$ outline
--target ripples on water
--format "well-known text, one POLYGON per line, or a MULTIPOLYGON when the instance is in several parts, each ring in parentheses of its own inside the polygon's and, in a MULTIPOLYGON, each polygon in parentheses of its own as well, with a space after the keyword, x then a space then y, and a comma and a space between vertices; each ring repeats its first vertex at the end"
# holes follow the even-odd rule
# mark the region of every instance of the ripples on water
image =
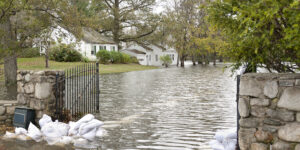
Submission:
POLYGON ((127 116, 136 115, 140 116, 130 123, 121 125, 117 128, 109 129, 109 136, 101 140, 103 149, 166 149, 170 150, 199 149, 210 149, 208 144, 217 129, 224 129, 236 126, 236 118, 235 89, 236 82, 228 70, 223 70, 223 66, 214 67, 212 66, 203 67, 199 66, 189 66, 185 68, 173 68, 109 75, 101 75, 101 107, 100 105, 101 112, 99 118, 104 121, 115 120, 119 120, 127 116))
MULTIPOLYGON (((100 144, 102 150, 112 149, 121 150, 146 149, 173 150, 185 150, 196 149, 203 150, 210 149, 208 143, 213 137, 216 130, 231 128, 236 126, 236 105, 235 101, 236 81, 230 75, 231 73, 227 70, 223 71, 223 66, 219 66, 215 67, 211 66, 204 67, 200 66, 188 66, 185 68, 180 68, 174 67, 166 69, 161 69, 127 73, 106 75, 101 75, 100 79, 101 83, 100 105, 101 114, 96 116, 99 119, 116 123, 107 128, 108 136, 101 139, 100 144)), ((63 147, 50 147, 42 143, 26 142, 16 142, 0 141, 0 150, 3 145, 7 150, 30 149, 47 149, 55 150, 63 147)), ((64 149, 72 149, 73 147, 69 146, 64 149)))

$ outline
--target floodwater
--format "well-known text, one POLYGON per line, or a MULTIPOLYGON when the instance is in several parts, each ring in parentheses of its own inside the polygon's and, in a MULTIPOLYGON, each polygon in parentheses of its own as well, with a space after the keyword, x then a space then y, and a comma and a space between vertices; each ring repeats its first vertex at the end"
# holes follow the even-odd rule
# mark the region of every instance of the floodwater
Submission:
MULTIPOLYGON (((235 102, 236 82, 233 77, 230 77, 231 71, 223 69, 224 65, 215 66, 192 66, 190 65, 184 68, 171 67, 171 68, 106 75, 100 75, 100 109, 101 113, 96 115, 98 119, 105 121, 105 127, 109 134, 98 141, 99 146, 98 149, 105 150, 111 149, 118 150, 150 149, 165 150, 203 150, 210 149, 208 142, 212 140, 216 130, 232 128, 236 126, 236 104, 235 102)), ((0 150, 37 149, 47 149, 51 150, 64 148, 48 146, 42 143, 27 144, 31 142, 20 142, 6 141, 0 140, 0 150)), ((66 146, 65 149, 73 149, 73 146, 66 146)))

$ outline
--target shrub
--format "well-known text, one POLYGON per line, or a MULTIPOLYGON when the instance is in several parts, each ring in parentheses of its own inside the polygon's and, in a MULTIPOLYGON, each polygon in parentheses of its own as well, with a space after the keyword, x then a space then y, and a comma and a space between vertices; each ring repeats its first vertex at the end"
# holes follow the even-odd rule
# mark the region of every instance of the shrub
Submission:
POLYGON ((40 55, 40 53, 39 48, 35 47, 33 48, 29 48, 25 49, 21 52, 20 57, 24 58, 28 58, 39 57, 40 55))
POLYGON ((139 62, 137 58, 135 57, 131 57, 130 62, 130 63, 134 63, 139 64, 139 62))
POLYGON ((160 59, 163 63, 164 66, 167 67, 172 63, 172 60, 170 56, 168 55, 163 55, 165 56, 161 56, 160 59))
POLYGON ((123 55, 119 52, 112 51, 110 52, 111 56, 111 62, 115 64, 118 63, 122 63, 123 61, 123 55))
POLYGON ((86 63, 90 61, 88 57, 82 57, 82 58, 81 62, 85 62, 86 63))
POLYGON ((131 57, 131 56, 127 54, 114 51, 109 51, 111 52, 104 50, 100 50, 102 51, 99 51, 96 55, 99 60, 100 63, 105 64, 109 63, 110 62, 114 64, 127 63, 138 63, 138 61, 135 57, 131 57))
POLYGON ((121 53, 123 58, 123 62, 121 63, 131 63, 131 56, 127 54, 123 53, 121 53))
POLYGON ((96 55, 99 60, 100 63, 105 64, 109 63, 109 62, 111 59, 111 53, 105 50, 100 50, 96 55))
POLYGON ((51 47, 50 54, 50 60, 52 60, 60 62, 78 62, 82 60, 82 56, 79 52, 74 49, 74 45, 59 44, 59 45, 52 48, 51 47))

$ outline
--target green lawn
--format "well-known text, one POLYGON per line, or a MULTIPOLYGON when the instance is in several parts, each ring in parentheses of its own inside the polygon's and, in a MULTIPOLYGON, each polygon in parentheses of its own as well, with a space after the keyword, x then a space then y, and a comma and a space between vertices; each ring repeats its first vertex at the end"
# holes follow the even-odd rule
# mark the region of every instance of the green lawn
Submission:
MULTIPOLYGON (((18 58, 18 69, 21 70, 62 70, 74 67, 78 65, 85 64, 81 62, 68 63, 66 62, 61 62, 49 61, 49 67, 51 68, 46 69, 45 66, 45 61, 43 57, 39 57, 35 58, 18 58)), ((136 64, 111 64, 105 65, 101 64, 99 65, 100 73, 101 74, 118 73, 134 71, 148 70, 151 69, 156 69, 159 67, 149 66, 144 66, 136 64)), ((3 65, 0 65, 0 68, 3 68, 3 65)))

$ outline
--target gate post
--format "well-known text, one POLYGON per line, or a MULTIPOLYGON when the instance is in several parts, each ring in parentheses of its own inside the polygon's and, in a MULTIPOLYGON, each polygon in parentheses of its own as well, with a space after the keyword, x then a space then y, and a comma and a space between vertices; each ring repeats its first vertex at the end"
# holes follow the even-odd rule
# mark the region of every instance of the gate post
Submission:
POLYGON ((100 105, 99 107, 100 103, 98 102, 100 101, 99 97, 100 91, 99 85, 100 87, 99 83, 100 85, 99 80, 99 64, 97 61, 96 66, 96 95, 97 93, 96 98, 96 109, 97 113, 99 113, 99 109, 100 105))
POLYGON ((55 88, 55 113, 54 114, 56 119, 60 118, 59 117, 58 103, 59 97, 58 99, 59 95, 59 91, 58 87, 60 86, 58 86, 59 80, 58 82, 59 78, 59 74, 57 71, 56 75, 55 88))
POLYGON ((240 84, 240 77, 242 76, 238 75, 237 76, 237 91, 236 96, 237 110, 237 143, 236 150, 240 150, 239 143, 239 133, 238 135, 240 126, 239 123, 240 118, 239 109, 239 98, 240 84))

